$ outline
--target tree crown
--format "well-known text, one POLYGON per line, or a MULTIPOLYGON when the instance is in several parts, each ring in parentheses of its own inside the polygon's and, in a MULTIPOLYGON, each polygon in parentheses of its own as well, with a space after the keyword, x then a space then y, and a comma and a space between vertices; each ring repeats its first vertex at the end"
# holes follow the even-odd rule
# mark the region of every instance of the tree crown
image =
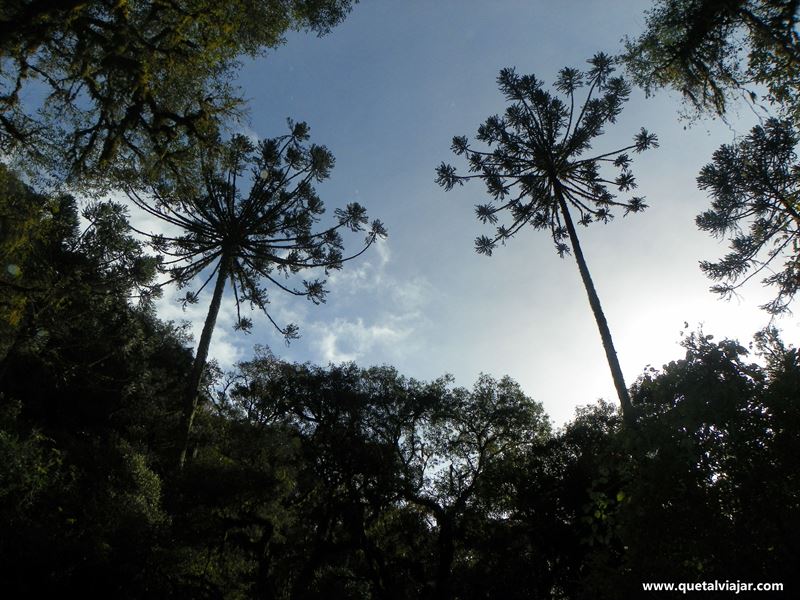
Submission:
POLYGON ((679 90, 694 111, 724 115, 733 98, 741 94, 751 102, 758 102, 758 86, 765 88, 767 102, 780 106, 782 112, 797 120, 800 91, 800 39, 797 32, 798 0, 658 0, 647 15, 647 30, 636 39, 626 39, 626 50, 623 59, 636 84, 642 86, 648 94, 665 86, 679 90))
POLYGON ((755 276, 765 272, 769 273, 761 282, 778 290, 775 298, 761 307, 775 315, 788 312, 790 304, 800 289, 800 206, 797 201, 798 191, 797 132, 789 120, 768 119, 763 125, 756 126, 742 141, 721 146, 714 154, 712 162, 703 167, 698 177, 699 189, 708 191, 712 198, 711 208, 696 217, 697 226, 717 237, 730 237, 730 250, 720 261, 701 261, 701 268, 710 278, 718 282, 711 290, 729 298, 745 283, 755 276), (782 259, 784 264, 778 269, 774 268, 782 259))
POLYGON ((549 229, 559 255, 568 253, 567 232, 560 215, 558 197, 562 196, 579 214, 579 222, 584 226, 596 221, 609 222, 614 207, 622 207, 626 214, 643 210, 646 206, 642 197, 635 196, 626 201, 617 200, 618 193, 633 190, 637 185, 630 169, 631 159, 629 151, 637 153, 658 145, 656 136, 642 128, 629 146, 598 154, 590 154, 594 138, 602 134, 606 124, 614 123, 630 93, 630 88, 623 78, 614 75, 613 61, 606 55, 598 52, 589 62, 589 69, 583 72, 573 68, 562 68, 554 85, 556 91, 567 96, 566 101, 544 89, 543 83, 533 75, 518 75, 513 68, 502 69, 498 78, 499 88, 510 103, 503 116, 491 116, 479 127, 476 139, 488 146, 486 150, 475 149, 466 136, 454 137, 451 148, 456 155, 465 156, 469 164, 469 175, 459 175, 453 166, 443 163, 437 168, 437 182, 448 191, 470 179, 478 178, 484 181, 492 202, 475 206, 475 211, 479 221, 497 226, 495 236, 479 236, 474 244, 477 252, 490 255, 499 243, 503 243, 529 223, 536 229, 549 229), (619 171, 613 180, 601 174, 601 165, 607 165, 619 171), (500 214, 505 211, 510 215, 510 223, 498 224, 500 214), (576 94, 585 87, 586 95, 582 103, 576 102, 576 94))
POLYGON ((298 336, 296 325, 278 326, 268 311, 269 298, 262 279, 290 295, 304 296, 315 303, 325 302, 326 291, 324 279, 295 281, 294 275, 311 268, 322 268, 326 274, 361 254, 378 239, 386 236, 386 230, 378 219, 369 224, 365 208, 356 202, 335 210, 335 223, 321 230, 314 229, 325 209, 313 185, 327 178, 334 164, 334 157, 326 147, 307 143, 310 129, 306 123, 289 121, 289 134, 254 143, 244 136, 237 135, 214 151, 201 151, 191 175, 147 187, 144 192, 131 186, 126 191, 133 202, 144 211, 178 230, 176 234, 144 232, 154 249, 164 257, 162 267, 180 287, 185 287, 216 263, 196 290, 187 292, 183 299, 184 304, 195 303, 199 294, 222 268, 232 284, 237 310, 237 328, 249 330, 253 322, 241 314, 240 307, 243 301, 261 310, 288 340, 298 336), (363 249, 354 254, 344 257, 341 230, 361 231, 368 227, 363 249), (242 194, 241 180, 250 182, 249 193, 242 194))

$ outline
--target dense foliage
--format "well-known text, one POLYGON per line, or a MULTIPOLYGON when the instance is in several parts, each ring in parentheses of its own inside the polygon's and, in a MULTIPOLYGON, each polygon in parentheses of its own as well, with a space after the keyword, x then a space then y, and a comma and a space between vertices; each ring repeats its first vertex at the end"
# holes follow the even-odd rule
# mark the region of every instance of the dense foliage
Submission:
POLYGON ((762 307, 773 315, 787 312, 800 284, 798 265, 800 254, 797 243, 798 205, 798 171, 796 167, 797 130, 800 125, 800 38, 797 27, 800 4, 795 0, 659 0, 648 14, 646 31, 636 40, 628 40, 623 60, 636 83, 649 93, 664 86, 679 90, 695 111, 725 116, 733 98, 741 96, 773 116, 762 120, 744 138, 720 147, 698 177, 699 187, 710 192, 713 207, 696 217, 699 229, 730 239, 730 252, 719 261, 701 263, 701 268, 711 279, 720 282, 710 289, 728 298, 750 278, 767 270, 763 283, 776 289, 776 297, 762 307))
POLYGON ((231 79, 241 55, 256 55, 281 43, 288 29, 309 29, 322 34, 344 18, 353 3, 349 0, 238 0, 221 4, 204 0, 71 0, 55 2, 47 0, 9 0, 0 9, 0 152, 15 152, 46 166, 52 174, 72 177, 74 183, 82 183, 88 174, 103 175, 120 159, 137 162, 144 170, 166 163, 181 163, 184 154, 200 141, 213 139, 223 120, 240 112, 242 103, 231 79), (40 102, 23 101, 33 93, 40 97, 40 102))
POLYGON ((799 2, 795 0, 657 0, 648 13, 645 32, 636 39, 628 39, 624 60, 636 82, 649 92, 665 87, 671 87, 681 92, 694 110, 724 114, 735 96, 741 95, 753 102, 760 102, 760 97, 766 90, 765 101, 779 107, 796 121, 800 115, 800 40, 797 29, 799 2))

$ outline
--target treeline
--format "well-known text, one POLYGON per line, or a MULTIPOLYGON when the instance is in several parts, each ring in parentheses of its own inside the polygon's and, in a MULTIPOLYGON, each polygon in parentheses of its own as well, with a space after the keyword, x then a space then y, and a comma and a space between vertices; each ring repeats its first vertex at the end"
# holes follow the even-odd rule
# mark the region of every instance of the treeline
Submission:
POLYGON ((123 598, 634 598, 641 581, 777 581, 789 586, 799 558, 800 486, 796 466, 800 448, 800 355, 767 330, 755 342, 764 366, 749 362, 747 350, 732 340, 716 342, 698 332, 685 338, 686 357, 643 375, 630 389, 635 422, 625 427, 616 408, 603 402, 584 409, 562 430, 554 430, 543 410, 510 379, 480 378, 471 389, 456 387, 449 377, 426 383, 405 378, 390 367, 362 369, 352 364, 325 367, 284 362, 264 349, 229 373, 208 372, 187 465, 180 470, 173 459, 181 444, 182 393, 193 362, 184 333, 129 301, 154 276, 118 205, 93 206, 93 226, 81 230, 73 198, 40 196, 3 170, 2 220, 17 225, 4 250, 26 274, 25 285, 4 295, 5 348, 0 381, 2 404, 0 443, 0 555, 4 590, 14 597, 69 595, 123 598))

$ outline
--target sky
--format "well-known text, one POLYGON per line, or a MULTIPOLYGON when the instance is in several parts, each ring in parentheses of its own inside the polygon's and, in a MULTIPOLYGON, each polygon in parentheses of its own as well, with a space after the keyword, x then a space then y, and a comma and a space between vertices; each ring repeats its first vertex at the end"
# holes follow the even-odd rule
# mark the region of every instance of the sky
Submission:
MULTIPOLYGON (((477 180, 447 192, 435 184, 435 168, 442 160, 466 169, 449 149, 453 135, 473 136, 483 120, 507 107, 494 81, 501 68, 511 66, 551 83, 562 66, 582 67, 595 52, 618 53, 624 35, 636 36, 644 27, 645 0, 492 0, 364 0, 327 37, 292 33, 284 46, 243 64, 238 82, 248 102, 248 116, 235 128, 258 139, 284 134, 286 117, 310 123, 312 142, 326 145, 337 158, 331 177, 317 188, 329 212, 356 200, 387 225, 390 237, 329 278, 328 302, 321 306, 276 292, 271 295, 273 317, 299 325, 302 338, 287 345, 265 318, 253 313, 254 333, 233 332, 234 302, 225 298, 210 351, 224 368, 251 357, 254 344, 268 345, 282 359, 323 364, 354 360, 361 366, 389 364, 408 377, 426 380, 452 373, 458 385, 470 387, 481 372, 516 379, 528 395, 540 402, 557 426, 573 418, 575 407, 616 397, 602 345, 574 259, 557 257, 548 233, 525 228, 489 258, 473 252, 474 237, 493 232, 474 218, 473 206, 486 201, 485 187, 477 180)), ((739 298, 726 303, 711 293, 697 262, 716 259, 726 251, 726 243, 696 229, 693 217, 710 205, 707 196, 696 188, 696 175, 717 147, 747 133, 757 117, 743 106, 725 123, 708 119, 694 123, 679 120, 680 99, 667 91, 649 99, 635 90, 619 119, 594 146, 599 151, 626 146, 642 125, 659 136, 660 148, 635 156, 633 172, 650 208, 645 212, 579 230, 583 249, 612 332, 626 381, 630 386, 649 364, 655 367, 682 357, 681 336, 700 327, 708 334, 747 341, 770 320, 758 307, 772 297, 757 282, 744 288, 739 298)), ((159 305, 161 318, 190 321, 197 340, 211 292, 184 313, 170 292, 159 305)), ((793 316, 776 321, 787 341, 797 340, 800 322, 793 316)), ((361 237, 348 238, 350 249, 357 250, 361 237)))

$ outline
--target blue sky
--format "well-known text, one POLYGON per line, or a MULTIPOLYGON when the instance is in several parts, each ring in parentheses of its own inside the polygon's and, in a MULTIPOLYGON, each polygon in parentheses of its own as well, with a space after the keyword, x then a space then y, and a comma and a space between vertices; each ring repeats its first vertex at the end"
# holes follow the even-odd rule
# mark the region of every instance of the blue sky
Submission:
MULTIPOLYGON (((275 317, 300 325, 302 338, 287 347, 266 321, 255 314, 256 329, 251 336, 233 332, 233 302, 226 302, 220 315, 211 352, 224 366, 251 356, 254 343, 268 345, 283 359, 324 363, 354 360, 361 365, 390 364, 406 375, 428 380, 451 372, 459 385, 470 386, 480 372, 513 377, 560 424, 572 417, 575 406, 616 397, 597 331, 573 258, 559 259, 546 232, 524 230, 489 258, 473 253, 474 236, 489 232, 474 219, 473 206, 486 198, 479 181, 446 193, 434 183, 436 165, 444 160, 460 165, 449 149, 453 135, 473 135, 483 119, 506 108, 494 81, 500 68, 511 66, 551 83, 561 66, 581 67, 596 52, 618 53, 623 35, 636 35, 644 26, 645 1, 427 0, 364 0, 341 25, 324 38, 293 33, 286 45, 244 65, 238 78, 250 110, 240 129, 259 138, 283 134, 287 117, 310 123, 312 142, 327 145, 337 158, 331 178, 318 187, 329 211, 356 200, 388 226, 389 239, 330 278, 328 304, 319 306, 275 292, 272 298, 275 317)), ((724 303, 711 294, 697 261, 721 256, 727 245, 696 230, 693 217, 709 205, 706 196, 695 188, 695 176, 719 145, 747 132, 756 117, 745 107, 726 124, 708 120, 691 125, 678 120, 679 98, 666 93, 647 100, 636 91, 617 122, 595 145, 599 151, 625 146, 642 125, 658 134, 662 147, 637 156, 632 169, 650 208, 645 212, 579 231, 629 385, 649 363, 656 367, 681 356, 680 331, 702 325, 707 333, 747 340, 769 320, 757 307, 770 297, 757 283, 744 289, 742 299, 724 303)), ((169 298, 160 304, 162 317, 191 320, 198 335, 209 297, 185 313, 169 298)), ((797 338, 799 324, 795 317, 777 321, 789 341, 797 338)))

